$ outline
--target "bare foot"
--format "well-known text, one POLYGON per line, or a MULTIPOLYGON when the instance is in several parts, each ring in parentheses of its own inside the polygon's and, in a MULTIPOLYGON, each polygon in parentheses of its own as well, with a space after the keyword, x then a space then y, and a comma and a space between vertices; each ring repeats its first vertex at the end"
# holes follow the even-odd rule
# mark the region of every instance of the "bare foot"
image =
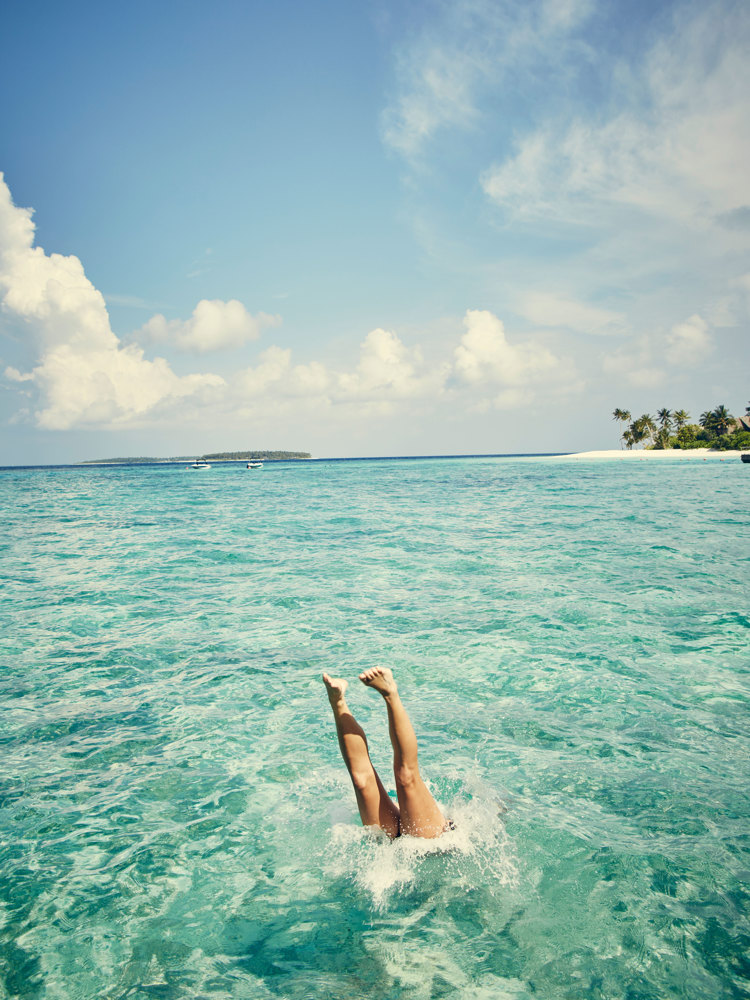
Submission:
POLYGON ((322 678, 326 687, 329 699, 332 705, 345 701, 345 693, 349 682, 344 679, 331 678, 327 673, 323 673, 322 678))
POLYGON ((374 667, 365 671, 359 675, 359 679, 366 685, 372 687, 377 690, 385 697, 396 694, 397 692, 397 686, 390 669, 382 667, 374 667))

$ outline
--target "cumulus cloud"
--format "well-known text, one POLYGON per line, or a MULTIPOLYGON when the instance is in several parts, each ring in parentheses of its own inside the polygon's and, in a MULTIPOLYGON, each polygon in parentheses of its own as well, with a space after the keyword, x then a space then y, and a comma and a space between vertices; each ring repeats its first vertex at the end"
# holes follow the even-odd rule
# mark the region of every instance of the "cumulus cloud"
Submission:
MULTIPOLYGON (((14 207, 6 184, 0 182, 0 301, 3 315, 23 327, 36 360, 28 372, 8 365, 4 378, 38 402, 33 417, 38 426, 59 431, 82 426, 102 428, 154 425, 161 421, 203 415, 226 422, 245 416, 337 412, 343 420, 374 414, 427 412, 441 400, 466 406, 509 406, 528 398, 536 385, 559 386, 569 371, 548 349, 530 339, 509 339, 500 318, 487 311, 466 311, 463 334, 457 326, 451 355, 427 360, 419 345, 405 343, 394 330, 374 328, 363 339, 353 363, 331 366, 316 360, 294 363, 291 349, 270 344, 252 365, 224 377, 211 373, 176 375, 166 358, 147 359, 139 345, 124 345, 112 331, 103 297, 86 276, 78 257, 49 254, 35 245, 30 211, 14 207)), ((146 327, 151 336, 165 338, 166 344, 200 350, 240 345, 257 336, 261 325, 277 325, 277 317, 251 316, 241 303, 202 300, 186 323, 155 316, 146 327)))
POLYGON ((35 228, 31 218, 31 210, 14 207, 9 189, 0 173, 0 290, 3 312, 25 320, 29 332, 36 344, 48 349, 67 344, 82 348, 114 348, 118 342, 111 330, 104 300, 101 294, 86 277, 80 261, 74 256, 66 257, 55 253, 47 256, 42 248, 33 246, 35 228))
POLYGON ((451 358, 427 362, 419 346, 407 346, 395 332, 379 328, 370 331, 360 345, 358 360, 352 369, 329 368, 318 362, 292 364, 292 350, 271 346, 260 355, 258 363, 239 372, 229 386, 247 413, 272 405, 281 411, 294 406, 316 407, 319 411, 339 410, 350 415, 372 413, 385 414, 400 410, 431 409, 442 401, 474 408, 508 408, 529 400, 538 386, 561 389, 575 378, 571 367, 542 346, 532 342, 510 343, 501 321, 490 312, 469 310, 463 319, 464 332, 451 358))
POLYGON ((447 362, 432 369, 426 368, 420 348, 407 348, 394 332, 378 328, 370 332, 361 345, 359 363, 353 373, 339 373, 336 382, 336 394, 338 398, 356 398, 364 400, 388 400, 413 398, 434 395, 441 392, 449 371, 447 362))
POLYGON ((169 341, 181 350, 189 352, 202 353, 238 347, 247 342, 258 339, 264 327, 273 327, 281 325, 281 316, 262 313, 252 316, 242 303, 234 299, 228 301, 203 299, 197 304, 190 319, 186 321, 174 320, 168 321, 163 314, 154 315, 138 333, 155 341, 169 341))
POLYGON ((240 371, 233 382, 233 388, 245 402, 271 395, 285 399, 305 397, 324 400, 330 383, 330 376, 325 366, 318 362, 293 365, 291 349, 273 345, 260 354, 259 363, 240 371))
POLYGON ((35 413, 37 425, 49 429, 66 429, 78 424, 114 425, 135 421, 158 408, 164 408, 171 402, 204 397, 224 385, 221 377, 209 374, 178 377, 163 359, 148 361, 138 347, 123 347, 111 329, 103 295, 90 283, 77 256, 47 255, 41 247, 34 247, 34 227, 30 210, 16 207, 4 179, 0 174, 0 301, 3 313, 23 323, 40 360, 28 374, 9 367, 5 374, 10 380, 31 382, 39 391, 42 406, 35 413))
POLYGON ((164 359, 146 360, 142 351, 135 347, 82 351, 69 345, 62 345, 44 356, 42 363, 32 370, 33 380, 41 391, 45 406, 36 416, 39 427, 58 430, 83 425, 114 426, 133 423, 146 416, 165 415, 170 405, 190 399, 195 405, 215 398, 217 390, 224 385, 224 380, 218 375, 200 375, 176 376, 164 359))
POLYGON ((252 407, 253 402, 267 403, 271 398, 277 406, 287 407, 294 404, 325 408, 335 407, 363 412, 373 407, 384 412, 396 405, 418 400, 436 400, 443 392, 451 367, 448 361, 431 366, 426 365, 419 347, 408 348, 393 331, 374 329, 361 342, 357 363, 351 370, 330 368, 317 361, 301 364, 292 364, 292 350, 271 346, 261 354, 257 364, 238 373, 230 388, 244 399, 243 405, 252 407))
POLYGON ((508 388, 519 388, 541 380, 553 374, 560 365, 559 360, 545 347, 528 342, 514 345, 508 341, 503 322, 489 311, 468 310, 464 320, 465 332, 459 345, 455 350, 455 370, 459 379, 476 386, 488 383, 508 388))

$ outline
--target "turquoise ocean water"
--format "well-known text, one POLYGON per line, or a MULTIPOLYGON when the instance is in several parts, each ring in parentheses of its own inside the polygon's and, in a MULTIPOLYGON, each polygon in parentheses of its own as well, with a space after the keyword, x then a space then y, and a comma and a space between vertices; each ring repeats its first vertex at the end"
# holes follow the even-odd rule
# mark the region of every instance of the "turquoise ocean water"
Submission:
POLYGON ((50 1000, 283 998, 519 1000, 523 998, 730 998, 750 996, 750 729, 748 719, 750 660, 748 489, 750 470, 739 463, 487 459, 280 463, 252 473, 235 464, 197 473, 178 467, 74 468, 0 471, 2 603, 0 609, 0 996, 50 1000), (319 676, 325 670, 353 681, 349 702, 368 734, 374 764, 391 789, 390 750, 382 701, 356 681, 357 672, 377 662, 392 666, 419 737, 422 772, 458 828, 438 841, 383 841, 360 827, 319 676))

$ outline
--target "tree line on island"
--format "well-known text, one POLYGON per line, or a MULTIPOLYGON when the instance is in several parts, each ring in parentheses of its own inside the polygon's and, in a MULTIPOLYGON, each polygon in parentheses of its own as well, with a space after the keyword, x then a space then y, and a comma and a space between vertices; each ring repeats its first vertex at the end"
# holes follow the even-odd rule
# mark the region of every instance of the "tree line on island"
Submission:
POLYGON ((237 451, 233 452, 214 453, 203 456, 206 460, 227 461, 249 460, 252 459, 273 461, 274 460, 311 459, 311 454, 307 452, 287 451, 237 451))
POLYGON ((648 412, 633 420, 630 411, 618 408, 613 411, 613 419, 624 425, 621 440, 626 448, 630 449, 638 445, 655 450, 707 448, 726 450, 750 449, 750 403, 746 408, 744 416, 737 418, 732 415, 724 404, 720 404, 712 410, 702 413, 697 423, 691 423, 690 415, 683 409, 673 411, 663 408, 658 411, 655 418, 648 412))

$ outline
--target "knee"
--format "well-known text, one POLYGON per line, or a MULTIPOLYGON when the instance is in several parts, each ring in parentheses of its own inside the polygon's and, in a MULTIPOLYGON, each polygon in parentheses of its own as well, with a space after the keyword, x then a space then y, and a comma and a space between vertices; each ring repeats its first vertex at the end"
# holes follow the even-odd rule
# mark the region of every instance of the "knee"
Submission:
POLYGON ((413 786, 418 777, 418 771, 414 768, 408 765, 399 765, 394 770, 394 774, 397 785, 406 788, 413 786))
POLYGON ((351 779, 355 789, 359 791, 365 791, 373 779, 373 775, 372 771, 364 770, 353 770, 349 773, 351 774, 351 779))

